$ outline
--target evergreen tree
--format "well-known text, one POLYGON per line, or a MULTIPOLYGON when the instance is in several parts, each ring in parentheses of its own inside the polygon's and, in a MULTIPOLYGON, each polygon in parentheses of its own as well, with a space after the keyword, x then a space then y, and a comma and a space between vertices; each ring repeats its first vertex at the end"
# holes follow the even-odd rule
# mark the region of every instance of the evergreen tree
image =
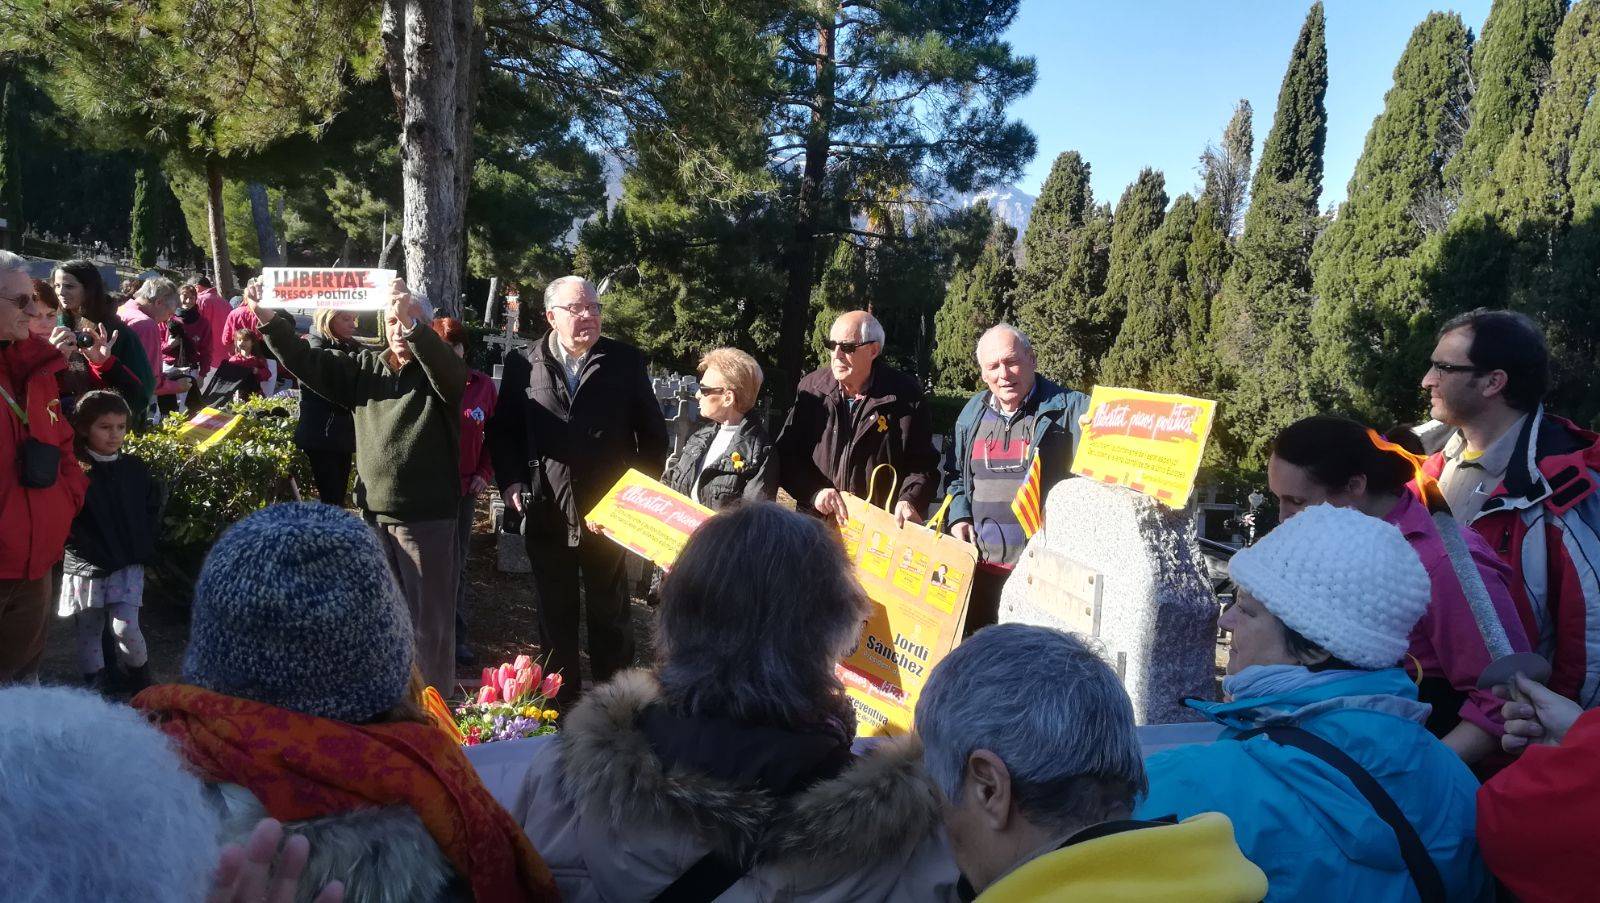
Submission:
POLYGON ((1431 13, 1415 30, 1395 69, 1383 112, 1374 120, 1338 215, 1318 240, 1311 260, 1317 304, 1312 320, 1314 395, 1325 406, 1356 412, 1370 422, 1414 421, 1420 415, 1419 363, 1431 346, 1431 336, 1422 325, 1423 278, 1414 253, 1426 237, 1416 209, 1444 190, 1443 168, 1455 146, 1456 125, 1449 106, 1438 101, 1467 91, 1469 35, 1457 14, 1431 13))
POLYGON ((1446 168, 1447 200, 1459 198, 1459 208, 1443 233, 1431 239, 1419 254, 1428 273, 1428 327, 1457 313, 1479 307, 1504 307, 1511 290, 1512 251, 1503 222, 1505 186, 1510 184, 1506 174, 1497 172, 1499 161, 1516 142, 1525 139, 1548 83, 1559 30, 1563 28, 1566 0, 1495 0, 1482 36, 1472 51, 1472 69, 1476 87, 1471 101, 1461 150, 1446 168))
POLYGON ((1019 327, 1029 336, 1037 352, 1040 371, 1065 386, 1086 389, 1098 357, 1084 341, 1095 302, 1105 291, 1112 231, 1112 217, 1108 208, 1095 206, 1090 185, 1090 167, 1076 151, 1068 151, 1057 157, 1037 199, 1022 243, 1023 255, 1017 302, 1019 327))
POLYGON ((1012 318, 1014 298, 1018 281, 1014 252, 1016 229, 996 219, 995 225, 981 253, 971 266, 958 269, 947 289, 944 302, 937 313, 934 358, 935 381, 940 388, 957 391, 971 390, 981 382, 974 361, 977 340, 988 328, 1012 318))
POLYGON ((1321 224, 1318 209, 1326 131, 1325 97, 1328 73, 1321 2, 1312 6, 1296 41, 1279 95, 1277 109, 1251 188, 1251 202, 1224 286, 1213 311, 1213 330, 1218 357, 1218 382, 1224 393, 1224 410, 1219 439, 1226 457, 1248 466, 1261 466, 1266 445, 1280 428, 1314 410, 1304 376, 1308 368, 1311 295, 1310 250, 1321 224))
POLYGON ((152 171, 158 179, 160 174, 153 164, 145 164, 135 172, 134 194, 131 221, 130 251, 135 264, 140 267, 151 267, 155 265, 160 249, 160 221, 156 195, 152 185, 152 171))
POLYGON ((1253 150, 1253 110, 1247 98, 1237 101, 1233 115, 1224 131, 1220 145, 1208 145, 1200 160, 1205 185, 1204 196, 1215 208, 1219 223, 1227 236, 1235 235, 1242 223, 1249 184, 1253 150))
POLYGON ((1101 381, 1107 384, 1158 391, 1197 391, 1196 368, 1187 359, 1191 313, 1189 253, 1194 237, 1198 206, 1190 195, 1180 195, 1161 223, 1134 252, 1123 288, 1127 298, 1127 313, 1113 345, 1102 364, 1101 381))
MULTIPOLYGON (((1128 186, 1120 198, 1113 217, 1105 293, 1091 302, 1089 321, 1078 339, 1096 366, 1084 384, 1092 384, 1099 379, 1099 363, 1104 360, 1114 344, 1133 299, 1158 279, 1154 271, 1159 265, 1147 243, 1163 221, 1168 203, 1164 175, 1158 170, 1144 168, 1133 183, 1128 186)), ((1182 241, 1186 245, 1188 234, 1185 230, 1182 241)))
POLYGON ((6 78, 3 92, 0 96, 0 216, 6 220, 5 232, 9 237, 9 248, 21 250, 24 227, 22 197, 22 183, 23 175, 20 162, 17 108, 18 100, 14 82, 16 75, 6 78))

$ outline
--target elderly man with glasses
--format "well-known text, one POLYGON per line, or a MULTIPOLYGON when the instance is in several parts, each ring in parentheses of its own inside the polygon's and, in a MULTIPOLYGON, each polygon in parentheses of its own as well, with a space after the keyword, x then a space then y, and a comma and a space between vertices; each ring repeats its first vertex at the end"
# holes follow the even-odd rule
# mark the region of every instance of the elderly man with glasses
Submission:
POLYGON ((899 478, 898 491, 886 504, 900 521, 921 523, 936 492, 938 456, 932 444, 931 413, 916 380, 893 369, 881 359, 885 335, 881 324, 867 311, 848 311, 836 319, 824 344, 829 356, 826 365, 804 377, 799 383, 796 400, 776 443, 781 486, 805 509, 843 523, 849 518, 841 491, 866 497, 873 470, 886 463, 892 466, 899 478))
POLYGON ((1052 486, 1068 476, 1080 434, 1079 417, 1088 410, 1089 397, 1037 375, 1035 353, 1026 335, 1008 324, 998 324, 983 334, 976 347, 976 360, 986 388, 971 398, 956 421, 953 443, 945 459, 946 492, 952 497, 948 519, 952 536, 976 545, 980 555, 966 627, 967 634, 996 621, 1001 591, 1032 534, 1042 524, 1043 503, 1052 486), (1030 478, 1034 462, 1039 463, 1037 480, 1030 478))
POLYGON ((624 552, 612 541, 584 529, 582 518, 630 467, 651 475, 661 473, 670 447, 665 421, 650 384, 644 356, 637 348, 601 335, 602 309, 595 285, 576 275, 551 281, 544 294, 544 312, 551 332, 520 354, 507 355, 496 409, 486 431, 498 483, 509 508, 520 513, 538 594, 542 646, 550 655, 549 669, 564 672, 563 701, 572 702, 583 690, 579 665, 580 585, 587 614, 590 659, 596 683, 633 664, 634 642, 624 578, 624 552))

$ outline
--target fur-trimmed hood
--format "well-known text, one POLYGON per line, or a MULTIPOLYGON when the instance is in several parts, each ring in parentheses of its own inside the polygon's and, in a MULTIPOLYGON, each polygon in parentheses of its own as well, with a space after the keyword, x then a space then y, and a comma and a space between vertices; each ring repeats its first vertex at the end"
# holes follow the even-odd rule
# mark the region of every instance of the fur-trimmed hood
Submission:
MULTIPOLYGON (((747 862, 781 886, 818 888, 858 873, 910 861, 920 846, 935 849, 943 867, 919 866, 919 871, 956 875, 940 840, 937 804, 932 786, 922 771, 920 746, 911 738, 888 741, 857 758, 836 777, 823 779, 786 800, 762 789, 748 789, 683 769, 664 769, 639 724, 640 715, 660 697, 660 687, 647 671, 630 671, 591 691, 569 716, 546 773, 537 766, 530 773, 530 786, 543 782, 558 784, 561 797, 587 822, 616 837, 648 830, 666 836, 693 837, 700 848, 719 851, 734 862, 747 862)), ((544 852, 549 845, 525 819, 535 845, 544 852)), ((551 862, 560 881, 562 865, 551 862)), ((529 803, 541 794, 524 792, 529 803)), ((589 866, 597 872, 604 863, 594 862, 589 866)))

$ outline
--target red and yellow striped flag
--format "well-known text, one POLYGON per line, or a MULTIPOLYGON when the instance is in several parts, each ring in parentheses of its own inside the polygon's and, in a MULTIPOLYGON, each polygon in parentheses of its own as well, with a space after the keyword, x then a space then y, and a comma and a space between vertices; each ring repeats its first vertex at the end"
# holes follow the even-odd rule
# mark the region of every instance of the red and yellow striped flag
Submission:
POLYGON ((1033 456, 1025 478, 1011 504, 1011 509, 1027 537, 1031 537, 1043 527, 1041 505, 1041 485, 1042 479, 1040 455, 1036 452, 1033 456))
POLYGON ((214 408, 206 407, 179 428, 178 436, 182 440, 196 444, 196 452, 203 452, 223 441, 238 425, 242 419, 240 415, 231 415, 214 408))

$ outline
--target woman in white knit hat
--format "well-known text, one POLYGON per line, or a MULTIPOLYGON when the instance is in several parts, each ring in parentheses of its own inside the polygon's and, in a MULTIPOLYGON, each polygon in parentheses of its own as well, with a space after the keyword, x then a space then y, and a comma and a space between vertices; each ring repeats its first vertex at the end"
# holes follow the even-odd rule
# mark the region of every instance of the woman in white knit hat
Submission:
POLYGON ((1418 701, 1416 686, 1398 665, 1407 650, 1409 634, 1429 604, 1430 581, 1417 556, 1397 527, 1352 509, 1321 505, 1307 509, 1234 557, 1230 569, 1237 588, 1236 601, 1218 623, 1233 635, 1222 704, 1189 700, 1189 705, 1225 728, 1219 742, 1170 749, 1147 760, 1150 790, 1137 807, 1135 818, 1185 817, 1218 810, 1233 820, 1240 848, 1269 876, 1269 900, 1345 899, 1379 901, 1492 900, 1492 885, 1479 856, 1474 834, 1476 780, 1465 764, 1424 728, 1430 707, 1418 701))

